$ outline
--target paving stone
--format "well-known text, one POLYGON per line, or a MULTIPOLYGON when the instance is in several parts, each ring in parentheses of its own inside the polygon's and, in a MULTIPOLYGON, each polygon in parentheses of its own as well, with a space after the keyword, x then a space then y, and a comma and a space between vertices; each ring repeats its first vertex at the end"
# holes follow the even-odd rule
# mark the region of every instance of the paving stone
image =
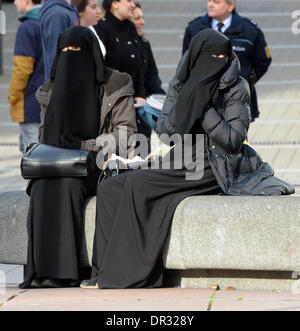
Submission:
POLYGON ((242 311, 244 310, 249 311, 299 311, 300 309, 300 294, 293 294, 292 292, 264 291, 217 291, 214 296, 211 306, 211 311, 222 311, 226 310, 235 311, 233 310, 242 311))
POLYGON ((86 290, 78 288, 71 289, 41 289, 21 291, 17 289, 11 289, 4 300, 12 295, 17 294, 14 298, 4 304, 1 309, 3 311, 12 311, 25 310, 34 311, 47 310, 52 311, 62 310, 66 311, 79 310, 120 311, 205 311, 210 308, 212 311, 221 310, 271 310, 278 311, 293 310, 298 311, 300 308, 300 296, 292 294, 288 292, 262 292, 258 291, 254 292, 244 291, 219 291, 196 289, 138 289, 116 290, 86 290))
POLYGON ((2 307, 3 309, 3 306, 7 301, 8 300, 19 293, 23 291, 16 286, 14 285, 12 286, 7 286, 4 290, 1 286, 0 289, 0 312, 2 307))
POLYGON ((228 291, 225 290, 221 291, 216 291, 215 296, 214 294, 214 299, 227 299, 227 300, 231 299, 233 300, 240 299, 255 300, 253 299, 268 300, 292 300, 299 301, 300 303, 300 294, 294 294, 290 291, 238 291, 234 290, 228 291))
POLYGON ((211 311, 300 311, 300 302, 291 300, 274 301, 268 300, 241 300, 227 300, 213 301, 212 308, 211 306, 211 311))
POLYGON ((212 294, 211 290, 173 289, 164 289, 108 290, 86 290, 78 288, 74 289, 58 289, 36 290, 29 290, 17 296, 2 306, 2 311, 34 310, 32 311, 47 310, 83 310, 114 311, 172 311, 196 311, 207 310, 209 299, 212 294))
MULTIPOLYGON (((7 272, 6 271, 5 276, 6 286, 10 286, 13 284, 20 284, 23 280, 23 266, 17 265, 19 266, 15 266, 7 272)), ((0 270, 2 269, 0 264, 0 270)))
POLYGON ((23 266, 19 265, 4 264, 0 264, 0 291, 3 290, 4 285, 5 286, 12 286, 12 284, 19 284, 24 281, 23 280, 23 266))

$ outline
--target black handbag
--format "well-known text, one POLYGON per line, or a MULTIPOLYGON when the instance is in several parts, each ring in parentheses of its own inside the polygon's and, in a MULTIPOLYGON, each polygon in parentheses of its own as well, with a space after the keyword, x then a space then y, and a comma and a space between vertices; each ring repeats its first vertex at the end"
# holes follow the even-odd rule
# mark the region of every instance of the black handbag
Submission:
POLYGON ((49 145, 36 143, 31 145, 30 147, 23 156, 21 162, 21 173, 24 179, 50 178, 57 177, 87 177, 90 171, 96 170, 96 153, 92 151, 84 150, 65 149, 49 145))

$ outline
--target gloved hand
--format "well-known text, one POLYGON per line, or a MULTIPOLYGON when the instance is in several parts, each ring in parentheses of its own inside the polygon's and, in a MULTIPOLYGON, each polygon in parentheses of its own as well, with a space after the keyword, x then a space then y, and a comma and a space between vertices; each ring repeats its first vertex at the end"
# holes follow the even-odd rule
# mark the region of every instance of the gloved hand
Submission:
POLYGON ((81 149, 81 147, 82 141, 78 138, 74 136, 73 135, 68 133, 69 134, 66 134, 62 135, 60 141, 61 141, 61 145, 63 148, 70 149, 81 149))

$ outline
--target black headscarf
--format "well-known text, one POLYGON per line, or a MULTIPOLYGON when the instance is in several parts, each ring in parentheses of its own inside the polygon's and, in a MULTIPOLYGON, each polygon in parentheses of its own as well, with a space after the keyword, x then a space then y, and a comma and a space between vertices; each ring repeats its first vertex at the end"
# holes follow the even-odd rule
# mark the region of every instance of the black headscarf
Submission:
POLYGON ((70 134, 75 137, 81 140, 96 138, 99 134, 100 116, 100 110, 102 98, 100 97, 101 85, 107 81, 107 71, 100 48, 98 41, 92 31, 86 27, 78 26, 73 26, 60 35, 57 47, 57 53, 51 71, 51 79, 53 82, 53 89, 52 93, 45 117, 44 128, 44 142, 51 145, 60 146, 62 135, 70 134), (62 51, 62 49, 69 46, 81 47, 81 51, 62 51))
POLYGON ((218 87, 220 78, 230 65, 232 56, 232 45, 230 40, 221 33, 212 29, 207 29, 200 32, 193 38, 189 48, 188 53, 181 69, 177 74, 179 81, 184 84, 178 96, 175 110, 176 116, 176 122, 175 126, 178 133, 182 134, 199 133, 203 133, 202 129, 199 123, 205 111, 209 106, 214 95, 218 87), (223 54, 227 56, 224 58, 213 57, 212 54, 223 54))

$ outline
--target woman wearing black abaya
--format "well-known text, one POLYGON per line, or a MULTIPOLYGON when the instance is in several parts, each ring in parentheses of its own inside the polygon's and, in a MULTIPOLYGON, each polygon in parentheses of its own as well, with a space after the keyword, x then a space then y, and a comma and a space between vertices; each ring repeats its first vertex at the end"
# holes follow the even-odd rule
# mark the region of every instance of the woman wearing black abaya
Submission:
MULTIPOLYGON (((208 161, 206 152, 202 149, 198 154, 198 172, 203 174, 202 179, 192 180, 186 180, 187 173, 192 172, 187 170, 188 165, 176 171, 176 161, 181 161, 182 155, 176 160, 176 151, 170 156, 172 169, 160 170, 139 170, 117 176, 105 181, 98 186, 97 195, 97 218, 94 242, 92 279, 82 282, 81 287, 92 287, 97 283, 100 288, 156 287, 161 286, 163 273, 162 254, 162 248, 170 226, 174 211, 179 202, 186 197, 197 194, 214 194, 220 191, 208 161), (105 197, 102 192, 106 192, 105 197)), ((207 59, 219 67, 216 71, 213 67, 212 80, 215 86, 228 65, 231 54, 231 45, 228 39, 221 35, 218 53, 226 54, 226 59, 210 58, 206 55, 197 62, 194 58, 194 49, 199 59, 205 51, 202 44, 198 47, 199 43, 194 43, 194 47, 190 47, 190 55, 186 62, 189 67, 185 67, 185 76, 191 75, 191 81, 185 78, 191 89, 181 96, 186 103, 191 97, 189 108, 182 107, 179 98, 177 112, 185 116, 184 111, 190 117, 200 119, 211 99, 212 94, 207 98, 205 86, 198 90, 198 83, 202 84, 202 75, 207 79, 211 73, 202 62, 207 59), (204 71, 195 82, 194 72, 199 74, 198 65, 204 71), (196 108, 199 112, 198 116, 192 113, 196 108), (198 108, 194 101, 200 101, 198 108), (206 103, 202 101, 205 96, 206 103), (195 94, 193 88, 197 89, 195 94)), ((179 133, 202 133, 203 131, 200 125, 190 128, 189 131, 183 132, 181 119, 178 123, 179 133)), ((207 50, 214 53, 214 48, 207 50)))
MULTIPOLYGON (((249 89, 245 80, 239 76, 239 63, 232 51, 230 40, 219 32, 209 29, 201 32, 194 38, 184 61, 177 74, 182 85, 175 108, 175 130, 181 135, 190 134, 184 145, 184 153, 176 153, 179 141, 172 151, 169 171, 164 167, 160 170, 138 170, 116 176, 99 184, 97 190, 97 211, 93 258, 93 270, 91 279, 81 282, 81 288, 101 288, 158 287, 162 285, 163 275, 162 249, 169 231, 174 211, 181 200, 191 195, 227 193, 220 178, 220 170, 215 168, 213 153, 222 159, 229 155, 233 165, 226 167, 236 173, 238 181, 238 172, 257 163, 257 169, 249 168, 242 175, 252 175, 258 187, 263 181, 259 171, 263 170, 266 177, 272 178, 264 164, 258 157, 253 157, 248 163, 244 160, 243 167, 235 161, 242 158, 243 145, 250 121, 249 102, 249 89), (178 167, 183 156, 187 159, 192 156, 191 160, 178 167), (190 168, 193 163, 196 169, 190 168)), ((294 190, 283 182, 278 182, 275 190, 274 182, 264 188, 272 188, 274 193, 290 194, 294 190)), ((249 194, 265 193, 255 187, 249 194)), ((164 166, 167 158, 162 161, 164 166)))
MULTIPOLYGON (((50 81, 40 88, 37 97, 42 106, 40 142, 69 149, 85 149, 97 152, 101 150, 95 141, 100 135, 111 133, 119 143, 119 126, 126 126, 128 135, 132 135, 136 130, 135 111, 133 105, 133 89, 131 80, 129 76, 110 69, 105 66, 98 42, 94 35, 88 28, 76 26, 69 29, 60 36, 58 43, 57 55, 53 65, 50 81)), ((30 186, 30 204, 28 216, 28 258, 25 279, 20 288, 37 287, 65 287, 78 285, 84 276, 84 269, 80 262, 80 255, 84 207, 86 201, 89 196, 95 195, 99 172, 96 168, 85 178, 52 178, 33 180, 30 186)))

